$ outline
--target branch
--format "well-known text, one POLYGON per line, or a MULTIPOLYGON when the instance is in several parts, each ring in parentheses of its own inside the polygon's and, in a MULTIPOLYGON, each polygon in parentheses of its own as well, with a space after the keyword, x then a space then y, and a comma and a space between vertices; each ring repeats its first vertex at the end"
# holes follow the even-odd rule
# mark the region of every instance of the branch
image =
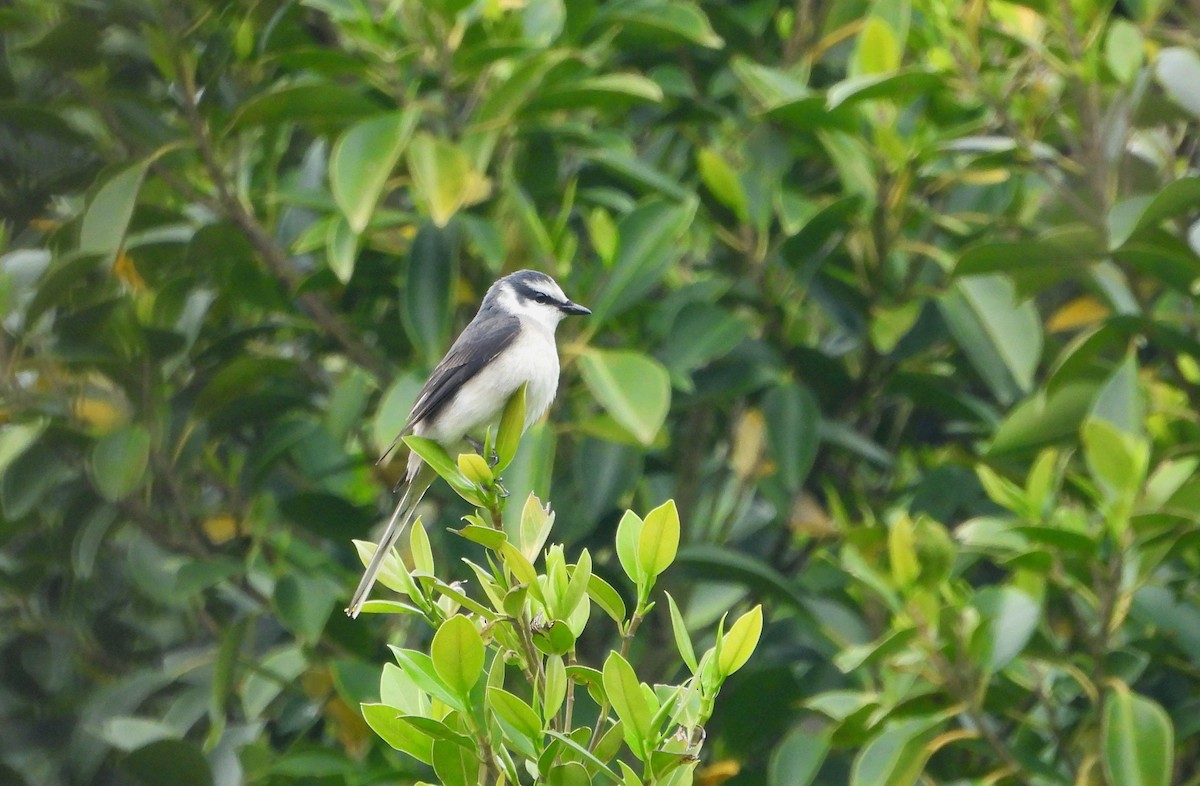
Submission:
MULTIPOLYGON (((293 292, 299 288, 299 277, 289 264, 287 255, 249 208, 238 198, 217 158, 211 135, 199 111, 194 75, 184 62, 178 48, 173 51, 173 63, 179 82, 184 113, 205 168, 216 189, 216 205, 221 213, 238 227, 257 252, 271 274, 293 292)), ((361 341, 323 298, 311 291, 296 295, 301 307, 343 350, 349 358, 383 381, 389 376, 387 364, 361 341)))

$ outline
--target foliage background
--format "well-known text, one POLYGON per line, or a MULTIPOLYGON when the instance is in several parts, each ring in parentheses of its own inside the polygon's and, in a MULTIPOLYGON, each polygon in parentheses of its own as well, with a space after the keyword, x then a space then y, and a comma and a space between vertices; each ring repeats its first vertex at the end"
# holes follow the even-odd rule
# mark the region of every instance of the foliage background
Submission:
MULTIPOLYGON (((564 380, 551 420, 528 436, 508 482, 547 495, 559 513, 555 538, 598 555, 596 571, 616 575, 612 538, 621 509, 677 499, 685 527, 680 565, 664 577, 697 631, 725 611, 765 599, 769 623, 757 656, 723 691, 697 780, 706 784, 1194 784, 1200 781, 1200 593, 1195 512, 1200 358, 1194 300, 1200 269, 1200 16, 1195 4, 1154 0, 722 2, 679 0, 177 2, 14 2, 0 10, 0 279, 3 416, 1 431, 0 781, 23 783, 407 783, 424 773, 368 732, 356 705, 373 697, 388 643, 409 640, 404 622, 347 619, 339 612, 359 573, 352 547, 390 507, 395 469, 374 467, 421 381, 497 274, 527 265, 551 272, 595 317, 563 325, 564 380)), ((632 657, 646 676, 678 673, 662 619, 632 657)), ((441 530, 467 511, 437 492, 425 515, 440 554, 463 549, 441 530)))

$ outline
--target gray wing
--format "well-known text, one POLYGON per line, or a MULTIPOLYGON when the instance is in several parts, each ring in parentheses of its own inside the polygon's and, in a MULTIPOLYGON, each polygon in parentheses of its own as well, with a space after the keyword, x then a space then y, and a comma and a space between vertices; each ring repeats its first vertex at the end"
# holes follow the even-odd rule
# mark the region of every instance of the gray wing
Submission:
POLYGON ((472 321, 455 342, 446 355, 433 371, 420 392, 404 426, 376 463, 382 462, 395 447, 403 436, 407 435, 418 421, 437 415, 453 398, 463 385, 472 378, 515 340, 520 331, 520 319, 511 315, 494 315, 472 321))

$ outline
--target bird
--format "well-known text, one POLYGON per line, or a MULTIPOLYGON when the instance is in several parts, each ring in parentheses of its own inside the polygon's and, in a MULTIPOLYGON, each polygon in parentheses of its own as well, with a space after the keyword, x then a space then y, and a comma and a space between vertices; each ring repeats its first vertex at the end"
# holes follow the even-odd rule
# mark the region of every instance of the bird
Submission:
MULTIPOLYGON (((560 321, 570 315, 589 315, 591 310, 569 299, 551 276, 535 270, 520 270, 496 280, 488 289, 476 314, 434 369, 418 395, 402 429, 380 458, 381 463, 406 434, 432 439, 450 451, 469 441, 477 444, 488 427, 497 424, 508 400, 523 384, 527 385, 524 431, 544 414, 556 396, 560 369, 555 333, 560 321)), ((355 619, 361 611, 386 558, 398 540, 436 474, 414 451, 408 458, 402 494, 345 613, 355 619)))

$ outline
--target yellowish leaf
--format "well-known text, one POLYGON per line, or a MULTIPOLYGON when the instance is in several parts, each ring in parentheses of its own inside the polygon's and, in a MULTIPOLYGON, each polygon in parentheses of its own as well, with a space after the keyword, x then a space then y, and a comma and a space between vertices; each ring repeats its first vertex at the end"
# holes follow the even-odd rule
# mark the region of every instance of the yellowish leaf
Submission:
POLYGON ((730 464, 736 476, 742 480, 756 476, 760 466, 765 440, 765 420, 760 409, 754 408, 744 411, 735 424, 730 464))
POLYGON ((117 255, 114 266, 114 274, 133 291, 139 293, 146 292, 148 287, 135 265, 133 258, 122 249, 117 255))
POLYGON ((719 786, 740 773, 741 763, 731 758, 713 762, 698 772, 695 780, 698 786, 719 786))
POLYGON ((229 514, 220 514, 208 518, 202 524, 202 529, 209 542, 215 545, 221 545, 240 535, 240 528, 238 520, 229 514))
POLYGON ((1109 307, 1090 295, 1084 295, 1073 299, 1058 308, 1046 322, 1046 330, 1053 333, 1075 330, 1093 325, 1111 314, 1109 307))

